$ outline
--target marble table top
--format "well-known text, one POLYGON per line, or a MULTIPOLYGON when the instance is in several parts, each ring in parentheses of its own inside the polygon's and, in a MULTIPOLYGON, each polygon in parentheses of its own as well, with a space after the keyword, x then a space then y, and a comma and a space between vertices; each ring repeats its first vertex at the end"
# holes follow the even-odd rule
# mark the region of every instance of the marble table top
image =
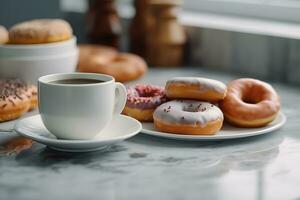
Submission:
MULTIPOLYGON (((263 200, 268 199, 276 200, 289 199, 293 200, 300 199, 300 103, 300 88, 293 87, 280 84, 272 84, 281 96, 282 104, 282 110, 288 118, 287 124, 281 129, 273 133, 262 136, 228 141, 210 142, 183 142, 157 138, 141 134, 100 152, 82 153, 71 154, 55 151, 35 142, 31 148, 8 155, 1 151, 7 141, 18 136, 10 133, 0 133, 0 187, 0 200, 44 200, 57 199, 72 200, 87 199, 126 200, 141 199, 146 200, 161 199, 165 200, 198 199, 226 199, 230 200, 251 199, 263 200)), ((201 76, 213 78, 226 82, 237 77, 219 72, 180 68, 182 69, 152 69, 139 82, 163 85, 167 78, 175 76, 201 76)), ((14 122, 0 124, 0 128, 10 128, 14 122)), ((34 112, 27 115, 36 114, 34 112)))

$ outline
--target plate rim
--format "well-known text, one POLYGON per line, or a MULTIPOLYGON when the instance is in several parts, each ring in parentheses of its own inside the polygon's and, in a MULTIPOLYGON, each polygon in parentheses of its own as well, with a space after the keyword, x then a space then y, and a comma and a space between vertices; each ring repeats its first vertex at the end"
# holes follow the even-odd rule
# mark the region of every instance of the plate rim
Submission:
MULTIPOLYGON (((248 132, 243 134, 233 135, 224 136, 224 135, 196 135, 189 135, 179 134, 169 133, 157 131, 153 131, 148 129, 144 129, 143 125, 145 122, 143 123, 142 122, 143 129, 142 127, 141 133, 156 137, 168 139, 191 141, 195 141, 222 140, 226 140, 244 138, 248 137, 257 136, 272 132, 279 129, 286 123, 287 119, 286 115, 282 112, 280 111, 277 116, 280 116, 281 120, 279 123, 261 130, 253 132, 248 132)), ((147 122, 145 123, 150 123, 152 122, 147 122)), ((250 129, 252 128, 247 128, 250 129)))
POLYGON ((33 140, 47 145, 68 144, 78 145, 81 144, 92 144, 90 145, 101 143, 110 142, 116 142, 118 141, 127 139, 136 135, 141 132, 142 128, 142 124, 137 120, 131 117, 124 115, 121 114, 117 117, 126 118, 135 122, 138 126, 137 130, 134 131, 129 134, 124 135, 110 138, 102 139, 79 140, 73 140, 55 139, 43 137, 39 135, 37 135, 34 137, 26 131, 21 131, 20 129, 21 125, 20 125, 23 120, 30 118, 35 118, 39 116, 40 116, 40 114, 36 114, 36 115, 31 116, 18 120, 15 124, 13 129, 16 133, 33 140))

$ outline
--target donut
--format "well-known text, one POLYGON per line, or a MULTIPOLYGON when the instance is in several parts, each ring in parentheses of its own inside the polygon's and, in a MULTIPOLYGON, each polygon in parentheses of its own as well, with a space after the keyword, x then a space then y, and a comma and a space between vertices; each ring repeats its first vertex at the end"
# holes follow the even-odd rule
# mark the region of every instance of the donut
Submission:
POLYGON ((33 110, 33 109, 37 108, 38 104, 37 89, 38 88, 34 85, 28 84, 20 80, 16 79, 3 79, 1 80, 0 81, 0 88, 12 89, 16 89, 25 94, 30 101, 30 106, 29 110, 33 110))
POLYGON ((246 78, 242 78, 230 82, 228 85, 228 90, 225 99, 220 102, 220 107, 223 112, 225 116, 225 120, 234 125, 242 127, 260 127, 266 125, 275 119, 280 109, 280 104, 279 97, 276 92, 271 85, 262 81, 254 79, 246 78))
POLYGON ((138 84, 136 85, 128 88, 127 91, 127 100, 126 105, 122 113, 126 115, 130 116, 140 121, 153 121, 153 113, 156 108, 161 104, 167 101, 167 99, 165 93, 164 88, 158 86, 150 85, 138 84))
POLYGON ((89 68, 88 67, 91 67, 90 71, 91 70, 94 70, 92 69, 93 67, 97 68, 98 67, 94 66, 93 65, 95 61, 92 60, 94 59, 98 61, 96 62, 105 63, 114 58, 118 53, 117 49, 113 48, 113 47, 101 45, 85 44, 80 44, 79 46, 78 44, 79 52, 79 63, 78 65, 79 69, 87 67, 86 69, 87 70, 89 70, 89 68))
POLYGON ((83 44, 79 45, 78 44, 79 52, 78 68, 77 70, 81 72, 88 72, 93 73, 97 72, 98 68, 99 65, 103 65, 105 64, 114 58, 118 53, 118 52, 115 48, 107 46, 102 45, 83 44))
POLYGON ((139 78, 144 75, 147 69, 147 65, 146 63, 141 57, 134 54, 128 53, 123 53, 119 54, 105 66, 102 67, 103 73, 113 76, 117 81, 121 82, 125 82, 135 80, 139 78))
POLYGON ((110 75, 114 77, 117 81, 121 82, 125 82, 137 79, 144 75, 147 69, 147 65, 145 61, 140 57, 136 55, 128 53, 118 53, 115 49, 108 47, 103 46, 89 45, 80 45, 79 48, 80 52, 78 68, 78 72, 100 73, 110 75))
POLYGON ((9 44, 33 44, 50 43, 62 41, 67 40, 73 37, 72 29, 69 23, 63 20, 59 19, 37 19, 35 20, 27 21, 17 24, 10 28, 9 33, 9 44))
POLYGON ((190 77, 177 77, 170 79, 167 81, 165 89, 166 89, 166 93, 168 98, 173 99, 192 99, 211 102, 217 102, 223 99, 226 95, 226 85, 219 81, 211 79, 204 78, 190 77))
POLYGON ((8 42, 8 32, 5 27, 0 25, 0 44, 4 44, 8 42))
POLYGON ((6 80, 1 80, 0 85, 0 122, 2 122, 12 120, 18 118, 28 111, 29 110, 31 106, 31 102, 23 88, 24 87, 23 83, 22 85, 13 84, 13 88, 10 81, 7 81, 8 85, 6 85, 6 80))
POLYGON ((153 115, 154 125, 159 131, 177 134, 194 135, 212 135, 217 133, 221 129, 223 122, 223 114, 221 110, 216 106, 210 103, 194 100, 173 100, 158 106, 153 115))

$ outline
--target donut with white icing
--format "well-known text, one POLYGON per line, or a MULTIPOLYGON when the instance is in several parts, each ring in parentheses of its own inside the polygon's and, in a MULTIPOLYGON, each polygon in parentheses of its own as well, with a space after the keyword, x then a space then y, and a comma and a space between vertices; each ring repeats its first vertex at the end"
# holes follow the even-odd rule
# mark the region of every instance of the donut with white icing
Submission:
POLYGON ((212 135, 217 133, 221 129, 223 122, 223 114, 221 110, 216 106, 211 103, 193 100, 173 100, 160 105, 161 106, 157 107, 153 114, 154 124, 157 129, 163 132, 178 134, 193 135, 212 135))
POLYGON ((166 94, 168 98, 173 99, 194 99, 203 101, 216 102, 217 102, 224 99, 226 95, 227 88, 225 84, 219 81, 211 79, 194 77, 177 77, 170 79, 167 81, 165 89, 166 89, 166 94))

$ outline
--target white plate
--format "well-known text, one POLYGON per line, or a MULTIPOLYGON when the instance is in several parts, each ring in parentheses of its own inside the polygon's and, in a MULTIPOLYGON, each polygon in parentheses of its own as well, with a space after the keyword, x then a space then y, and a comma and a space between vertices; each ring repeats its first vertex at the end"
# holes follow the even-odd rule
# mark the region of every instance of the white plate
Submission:
POLYGON ((103 149, 110 145, 117 143, 134 136, 141 131, 142 127, 140 122, 128 116, 120 115, 112 120, 112 122, 97 136, 93 139, 89 140, 68 140, 58 139, 45 128, 41 120, 40 115, 36 115, 19 120, 15 125, 14 130, 18 133, 25 137, 29 138, 35 141, 46 145, 53 149, 61 151, 74 152, 85 152, 99 150, 103 149))
POLYGON ((286 121, 286 116, 282 113, 280 112, 275 120, 266 126, 265 127, 257 128, 244 128, 234 127, 227 124, 224 124, 224 125, 220 131, 215 135, 208 136, 200 135, 184 135, 176 134, 161 132, 156 129, 155 128, 153 123, 142 123, 143 130, 140 132, 150 135, 164 138, 180 140, 193 141, 197 141, 218 140, 222 140, 231 139, 242 138, 260 135, 264 134, 269 133, 278 129, 284 125, 286 121))

